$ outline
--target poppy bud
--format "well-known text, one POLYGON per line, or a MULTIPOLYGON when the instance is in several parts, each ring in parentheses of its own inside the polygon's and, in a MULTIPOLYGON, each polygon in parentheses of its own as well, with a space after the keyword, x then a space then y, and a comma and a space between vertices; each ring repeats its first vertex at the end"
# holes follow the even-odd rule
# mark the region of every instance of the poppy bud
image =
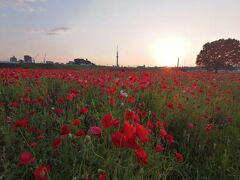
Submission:
POLYGON ((104 170, 100 169, 98 169, 98 173, 104 172, 104 170))
POLYGON ((139 170, 139 174, 143 175, 144 173, 144 168, 142 168, 139 170))
POLYGON ((91 142, 91 137, 88 135, 86 135, 84 141, 87 145, 88 144, 91 142))
POLYGON ((73 137, 74 136, 70 133, 69 132, 68 136, 71 140, 73 137))

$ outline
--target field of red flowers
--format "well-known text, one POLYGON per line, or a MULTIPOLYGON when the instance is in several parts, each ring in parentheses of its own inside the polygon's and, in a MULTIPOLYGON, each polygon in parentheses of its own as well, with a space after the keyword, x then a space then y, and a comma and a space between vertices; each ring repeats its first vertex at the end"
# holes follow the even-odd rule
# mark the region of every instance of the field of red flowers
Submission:
POLYGON ((139 180, 152 179, 240 179, 240 74, 187 73, 166 69, 161 71, 157 70, 66 70, 20 69, 0 69, 0 179, 33 179, 38 180, 57 179, 87 180, 96 179, 103 180, 108 179, 121 180, 135 179, 139 180))

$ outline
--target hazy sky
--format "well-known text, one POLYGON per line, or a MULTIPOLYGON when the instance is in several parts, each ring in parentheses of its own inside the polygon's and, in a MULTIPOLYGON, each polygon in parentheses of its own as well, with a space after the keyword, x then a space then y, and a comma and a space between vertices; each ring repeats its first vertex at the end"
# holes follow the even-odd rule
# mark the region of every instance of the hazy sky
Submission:
POLYGON ((42 62, 46 52, 47 59, 66 62, 75 58, 87 58, 97 64, 108 65, 115 64, 116 58, 116 46, 119 45, 119 60, 121 65, 145 65, 149 66, 164 65, 164 56, 161 56, 162 45, 155 45, 165 41, 169 45, 168 40, 175 45, 172 52, 167 52, 175 56, 180 56, 180 65, 194 65, 196 57, 205 42, 216 40, 222 38, 233 38, 240 39, 240 0, 142 0, 0 0, 0 60, 8 60, 10 56, 14 55, 18 58, 22 58, 25 53, 36 57, 37 62, 42 62), (181 41, 180 45, 184 46, 182 52, 176 51, 179 41, 181 41), (156 51, 160 50, 160 55, 156 56, 156 51))

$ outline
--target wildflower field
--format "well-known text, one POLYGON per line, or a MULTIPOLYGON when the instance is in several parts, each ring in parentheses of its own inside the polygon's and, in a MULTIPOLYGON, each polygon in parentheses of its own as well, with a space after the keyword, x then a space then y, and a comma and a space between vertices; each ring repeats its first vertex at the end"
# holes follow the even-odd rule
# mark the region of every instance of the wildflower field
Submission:
POLYGON ((110 179, 117 180, 174 179, 219 179, 236 180, 240 179, 240 74, 229 73, 181 72, 169 69, 161 70, 130 70, 124 69, 90 70, 61 70, 25 69, 17 68, 15 69, 0 69, 0 179, 71 180, 104 180, 110 179))

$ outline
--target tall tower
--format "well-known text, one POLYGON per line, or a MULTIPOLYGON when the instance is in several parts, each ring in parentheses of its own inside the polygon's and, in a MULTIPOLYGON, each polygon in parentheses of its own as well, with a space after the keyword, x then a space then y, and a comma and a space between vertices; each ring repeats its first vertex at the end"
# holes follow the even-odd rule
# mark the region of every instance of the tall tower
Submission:
POLYGON ((116 60, 116 66, 119 67, 118 60, 119 57, 118 52, 118 47, 117 45, 117 49, 116 60))
POLYGON ((179 58, 178 56, 177 67, 179 67, 179 58))

